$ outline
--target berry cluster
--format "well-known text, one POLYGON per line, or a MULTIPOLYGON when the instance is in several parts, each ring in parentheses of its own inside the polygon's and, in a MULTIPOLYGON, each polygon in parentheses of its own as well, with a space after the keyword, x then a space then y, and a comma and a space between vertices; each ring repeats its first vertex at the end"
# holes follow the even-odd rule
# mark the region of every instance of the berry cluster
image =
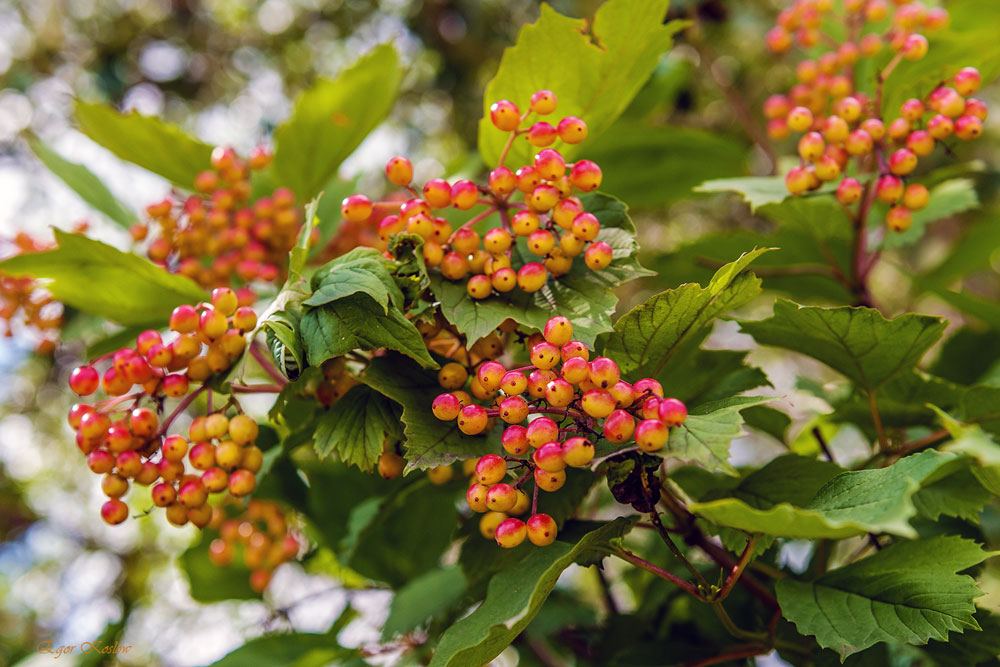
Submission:
POLYGON ((617 446, 633 440, 642 451, 654 452, 666 446, 670 427, 681 425, 687 417, 686 405, 674 398, 664 398, 661 383, 649 378, 631 384, 621 379, 617 363, 606 357, 590 358, 590 350, 580 341, 572 340, 572 322, 560 315, 548 321, 542 334, 533 334, 527 341, 531 365, 510 370, 494 359, 480 363, 468 387, 478 399, 492 401, 491 408, 475 403, 455 378, 445 378, 455 391, 437 396, 432 403, 433 415, 442 420, 456 420, 461 432, 472 435, 488 432, 491 421, 499 418, 508 425, 501 436, 501 445, 507 456, 488 454, 479 459, 475 468, 476 481, 468 489, 467 500, 473 511, 498 513, 484 520, 483 531, 495 528, 495 540, 503 547, 515 547, 527 537, 534 545, 545 545, 555 540, 555 523, 549 516, 535 513, 538 489, 554 493, 566 482, 566 467, 588 467, 595 455, 594 441, 602 437, 617 446), (527 522, 505 515, 523 506, 527 497, 520 489, 530 476, 534 482, 535 495, 531 505, 532 515, 527 522), (513 484, 505 481, 510 467, 525 470, 513 484))
POLYGON ((223 507, 214 507, 210 527, 219 530, 219 536, 209 544, 209 558, 216 566, 227 567, 238 561, 251 572, 249 582, 252 589, 260 594, 270 582, 273 570, 282 563, 295 559, 300 552, 300 539, 290 531, 286 516, 280 506, 273 502, 254 499, 249 501, 244 508, 240 502, 231 504, 236 509, 230 517, 223 507))
MULTIPOLYGON (((979 87, 982 79, 975 68, 965 67, 922 99, 911 98, 902 103, 897 118, 885 120, 881 100, 881 85, 903 59, 918 60, 927 55, 928 41, 918 30, 936 30, 948 25, 948 12, 939 8, 928 10, 919 2, 897 2, 887 32, 862 34, 866 23, 881 22, 890 15, 886 0, 846 0, 844 17, 846 42, 830 41, 831 48, 815 59, 803 59, 796 67, 797 82, 786 95, 773 95, 763 104, 770 137, 782 141, 793 132, 803 133, 797 142, 801 164, 788 171, 785 180, 789 192, 796 195, 819 188, 824 182, 840 181, 835 195, 843 206, 871 206, 872 198, 891 207, 885 217, 888 228, 903 232, 912 225, 912 212, 928 206, 929 192, 923 184, 905 182, 917 168, 919 158, 931 155, 937 144, 953 137, 965 141, 980 137, 988 110, 981 100, 970 97, 979 87), (855 89, 854 72, 860 58, 877 56, 886 44, 896 53, 878 76, 878 87, 874 99, 855 89)), ((813 47, 819 38, 818 26, 834 3, 822 0, 798 0, 778 16, 778 25, 768 34, 767 43, 776 53, 790 49, 793 31, 800 46, 813 47)))
POLYGON ((194 419, 188 432, 190 441, 179 435, 166 435, 171 422, 206 386, 191 391, 191 383, 202 382, 231 367, 245 349, 245 333, 255 328, 257 318, 252 308, 240 305, 236 291, 219 287, 212 292, 212 303, 177 307, 170 317, 170 328, 177 334, 171 342, 165 342, 158 331, 148 330, 137 335, 136 346, 119 349, 71 372, 69 386, 78 396, 91 396, 100 388, 110 397, 92 404, 78 403, 71 408, 67 421, 76 432, 76 441, 92 472, 105 476, 101 486, 108 498, 100 513, 109 524, 119 524, 128 517, 128 506, 120 499, 128 492, 131 480, 140 485, 152 486, 153 505, 166 508, 167 520, 179 526, 189 521, 201 528, 209 522, 212 510, 206 503, 209 494, 227 490, 236 497, 252 492, 262 460, 261 451, 253 445, 258 429, 256 422, 245 414, 228 418, 224 410, 194 419), (164 401, 168 398, 183 398, 178 408, 161 423, 164 401), (94 365, 107 359, 111 362, 101 374, 94 365), (184 457, 200 475, 187 473, 184 457))
MULTIPOLYGON (((51 294, 29 276, 16 277, 0 273, 0 330, 7 338, 19 333, 26 333, 35 341, 36 351, 43 354, 49 354, 54 351, 63 319, 63 305, 54 300, 51 294)), ((37 240, 21 231, 11 240, 0 239, 0 257, 26 253, 35 253, 50 249, 51 245, 37 240)))
POLYGON ((146 251, 149 258, 173 271, 187 276, 206 287, 230 285, 234 273, 244 284, 256 280, 273 282, 281 278, 282 267, 300 229, 301 215, 295 204, 294 194, 287 188, 277 188, 270 196, 251 201, 250 169, 264 169, 270 163, 271 154, 263 148, 256 149, 245 162, 230 148, 216 148, 211 157, 211 169, 199 172, 193 185, 196 193, 182 199, 175 194, 147 207, 148 222, 134 224, 130 231, 135 242, 148 241, 146 251))
POLYGON ((386 244, 394 235, 407 232, 423 238, 423 257, 428 267, 437 268, 447 280, 465 281, 468 294, 477 300, 516 289, 535 293, 545 285, 550 274, 555 278, 570 272, 574 259, 582 254, 586 265, 593 270, 605 269, 613 260, 613 249, 608 243, 596 240, 601 226, 595 215, 585 211, 575 192, 590 192, 598 188, 603 177, 599 165, 587 159, 568 164, 558 150, 549 147, 559 140, 576 145, 587 137, 587 125, 579 118, 567 116, 555 126, 542 120, 526 125, 530 115, 544 116, 556 111, 557 99, 553 92, 542 89, 531 96, 529 109, 522 114, 514 103, 504 99, 492 104, 490 118, 496 127, 510 134, 498 167, 490 172, 487 185, 479 185, 469 180, 448 181, 438 178, 427 181, 419 192, 412 184, 413 167, 405 157, 391 157, 385 169, 389 182, 407 190, 412 198, 402 201, 392 198, 374 203, 360 193, 343 199, 342 215, 349 224, 377 224, 378 238, 386 244), (512 170, 502 164, 516 137, 523 135, 531 146, 542 149, 534 156, 533 163, 512 170), (433 212, 449 207, 465 211, 483 208, 456 229, 433 212), (513 251, 519 238, 524 239, 525 251, 538 257, 538 261, 520 262, 513 251), (497 213, 501 224, 481 234, 473 227, 497 213))

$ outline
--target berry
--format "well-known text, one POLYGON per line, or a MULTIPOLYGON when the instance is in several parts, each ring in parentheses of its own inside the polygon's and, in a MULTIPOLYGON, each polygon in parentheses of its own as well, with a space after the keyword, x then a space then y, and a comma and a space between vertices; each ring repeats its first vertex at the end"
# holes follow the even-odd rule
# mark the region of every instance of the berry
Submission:
POLYGON ((584 412, 592 417, 600 419, 608 416, 615 410, 615 398, 608 392, 601 389, 591 389, 584 392, 581 398, 581 406, 584 412))
POLYGON ((479 193, 477 186, 472 181, 466 180, 458 180, 451 188, 450 196, 452 201, 452 205, 460 210, 467 210, 472 208, 478 203, 479 193))
POLYGON ((611 264, 613 257, 613 249, 609 244, 603 241, 590 244, 585 253, 585 264, 592 270, 602 270, 611 264))
POLYGON ((128 515, 128 506, 123 502, 116 498, 111 498, 103 504, 100 511, 102 519, 110 525, 116 525, 121 523, 127 519, 128 515))
POLYGON ((860 182, 853 178, 848 177, 842 180, 836 191, 836 196, 839 202, 846 206, 852 205, 860 200, 863 193, 863 187, 860 182))
POLYGON ((956 137, 962 140, 972 140, 977 138, 982 134, 983 128, 982 121, 979 117, 972 115, 965 115, 956 119, 954 132, 956 137))
POLYGON ((904 58, 911 60, 919 60, 926 56, 928 49, 928 41, 923 35, 917 34, 913 34, 907 38, 903 46, 902 51, 904 58))
POLYGON ((612 443, 621 444, 628 441, 633 435, 635 428, 635 421, 631 414, 622 409, 616 409, 604 420, 603 427, 603 436, 612 443))
POLYGON ((586 438, 580 437, 571 437, 562 446, 562 457, 566 465, 573 467, 585 467, 591 462, 595 454, 595 447, 586 438))
POLYGON ((484 512, 488 511, 487 499, 489 487, 480 483, 473 483, 468 489, 466 495, 466 500, 471 510, 478 512, 484 512))
POLYGON ((461 405, 457 397, 453 394, 449 393, 439 395, 435 398, 432 404, 432 413, 439 419, 446 421, 456 419, 461 411, 461 405))
POLYGON ((553 518, 547 514, 539 513, 531 515, 526 523, 526 532, 528 540, 533 544, 537 546, 546 546, 551 544, 555 541, 557 533, 557 526, 553 518))
POLYGON ((530 99, 530 107, 532 111, 541 115, 547 115, 555 111, 557 104, 557 97, 552 91, 546 90, 539 90, 532 95, 530 99))
POLYGON ((876 185, 875 196, 878 201, 888 204, 892 204, 899 200, 903 193, 903 183, 898 177, 888 174, 880 177, 876 185))
POLYGON ((585 140, 588 134, 588 128, 585 122, 579 118, 572 116, 567 116, 560 121, 557 127, 557 132, 561 140, 568 144, 576 144, 585 140))
POLYGON ((902 204, 908 209, 912 211, 916 210, 920 210, 926 207, 929 202, 929 193, 926 187, 920 184, 911 184, 906 187, 902 197, 902 204))
POLYGON ((566 479, 566 474, 564 470, 556 472, 547 472, 536 468, 533 475, 536 485, 542 490, 549 492, 554 492, 561 488, 565 483, 566 479))
POLYGON ((546 401, 550 406, 560 408, 570 405, 575 397, 575 392, 573 386, 563 378, 557 378, 552 380, 546 385, 545 394, 546 401))
POLYGON ((497 526, 495 530, 495 538, 498 545, 504 548, 513 548, 519 545, 524 541, 527 534, 527 530, 524 522, 516 518, 511 517, 506 519, 497 526))
POLYGON ((441 386, 446 389, 458 389, 464 386, 468 378, 468 373, 463 365, 453 362, 451 362, 444 365, 438 372, 438 381, 441 386))
POLYGON ((476 465, 476 477, 481 484, 488 485, 498 484, 506 475, 507 469, 507 462, 501 457, 493 454, 489 454, 480 458, 476 465))
POLYGON ((557 130, 550 124, 544 121, 538 121, 531 126, 526 134, 527 141, 532 145, 538 147, 543 147, 548 146, 554 143, 558 137, 557 130))
POLYGON ((558 364, 560 357, 560 351, 558 347, 546 341, 537 344, 532 347, 530 353, 530 359, 533 365, 539 369, 544 370, 550 369, 554 367, 558 364))
POLYGON ((490 189, 496 194, 502 196, 509 194, 515 190, 517 186, 517 181, 513 172, 508 168, 501 166, 491 171, 488 178, 490 189))
POLYGON ((585 380, 589 378, 590 369, 588 361, 582 357, 571 357, 564 362, 561 371, 563 378, 570 383, 574 385, 578 385, 585 380))
POLYGON ((183 483, 180 488, 177 495, 178 500, 184 505, 189 508, 200 507, 206 503, 207 499, 207 491, 200 479, 196 479, 183 483))
POLYGON ((572 167, 570 175, 570 180, 575 188, 584 192, 589 192, 597 189, 600 185, 602 181, 602 172, 599 166, 595 163, 589 160, 580 160, 572 167))
POLYGON ((341 212, 344 218, 351 222, 364 222, 371 216, 373 209, 372 203, 365 195, 359 194, 355 194, 344 198, 341 204, 341 212))
POLYGON ((409 185, 413 177, 413 168, 411 163, 406 157, 396 156, 389 159, 385 168, 385 172, 388 180, 395 185, 403 187, 409 185))
POLYGON ((100 378, 96 370, 90 366, 82 366, 73 370, 70 375, 69 382, 70 387, 73 392, 80 396, 87 396, 93 394, 97 390, 100 383, 100 378))
POLYGON ((804 132, 810 128, 813 124, 813 113, 808 109, 801 106, 797 106, 789 111, 786 120, 789 128, 796 132, 804 132))
POLYGON ((658 409, 658 416, 660 420, 669 427, 675 427, 683 424, 687 416, 687 409, 684 403, 675 398, 664 398, 659 402, 658 409))
POLYGON ((538 417, 530 422, 526 430, 527 440, 531 447, 538 448, 549 442, 554 441, 558 439, 559 429, 558 425, 550 418, 546 417, 538 417))
POLYGON ((515 104, 507 100, 500 100, 491 104, 490 111, 490 118, 494 126, 502 131, 512 131, 518 128, 520 121, 520 112, 515 104))
POLYGON ((231 439, 238 444, 245 445, 255 441, 259 432, 259 428, 255 420, 246 415, 238 415, 229 421, 228 433, 231 439))
POLYGON ((563 451, 560 443, 553 441, 542 445, 534 451, 532 458, 538 468, 546 472, 557 472, 564 469, 567 464, 563 456, 563 451))
POLYGON ((520 396, 513 396, 505 399, 499 404, 500 416, 504 422, 511 424, 517 424, 522 422, 528 417, 529 411, 529 407, 526 401, 520 396))
POLYGON ((618 366, 612 359, 605 357, 598 357, 589 363, 589 379, 598 387, 605 389, 617 383, 620 378, 620 371, 618 366))
POLYGON ((474 404, 470 404, 463 407, 460 412, 457 421, 460 430, 467 435, 475 435, 481 433, 486 429, 488 417, 485 409, 478 405, 474 404))
POLYGON ((495 533, 496 529, 504 520, 508 518, 506 513, 500 512, 494 512, 490 511, 482 516, 479 523, 479 531, 484 538, 491 540, 495 539, 495 533))
POLYGON ((636 427, 634 436, 636 443, 642 451, 653 452, 663 448, 667 441, 669 436, 669 429, 665 424, 657 419, 647 419, 640 422, 636 427))
POLYGON ((894 206, 888 212, 886 216, 886 224, 892 230, 898 232, 906 231, 912 224, 912 214, 909 209, 904 206, 894 206))
POLYGON ((517 272, 517 282, 519 287, 526 292, 534 292, 539 290, 544 286, 547 279, 547 273, 545 268, 542 264, 535 262, 531 262, 523 265, 517 272))
POLYGON ((527 452, 529 448, 527 429, 519 425, 511 425, 504 430, 501 439, 501 445, 505 451, 514 456, 520 456, 527 452))
POLYGON ((477 378, 484 388, 488 391, 495 391, 500 389, 502 381, 506 371, 503 365, 495 361, 487 361, 480 365, 477 371, 477 378))
POLYGON ((451 187, 449 183, 442 179, 432 179, 423 186, 423 199, 433 208, 438 209, 447 207, 451 205, 451 187))
POLYGON ((501 378, 500 388, 506 395, 511 396, 519 395, 527 389, 528 381, 522 372, 518 371, 509 371, 501 378))
POLYGON ((513 508, 517 499, 516 491, 513 486, 505 483, 499 483, 490 487, 486 495, 486 504, 489 510, 497 512, 506 512, 513 508))

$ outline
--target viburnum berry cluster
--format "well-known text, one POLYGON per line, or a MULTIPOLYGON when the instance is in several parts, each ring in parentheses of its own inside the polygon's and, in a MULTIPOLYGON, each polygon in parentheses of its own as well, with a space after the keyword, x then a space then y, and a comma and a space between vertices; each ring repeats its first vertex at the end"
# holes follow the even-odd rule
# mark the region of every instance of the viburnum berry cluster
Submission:
POLYGON ((234 274, 245 283, 253 281, 275 282, 281 278, 289 249, 293 246, 302 222, 301 212, 296 206, 294 193, 289 188, 279 187, 270 195, 251 201, 250 171, 263 169, 271 163, 271 153, 263 147, 254 150, 247 160, 242 160, 231 148, 218 147, 211 155, 211 168, 199 173, 193 184, 195 193, 183 198, 176 193, 146 208, 148 220, 131 226, 130 232, 135 242, 145 242, 148 258, 172 271, 190 277, 204 287, 230 285, 234 274))
POLYGON ((258 433, 257 423, 244 413, 228 418, 226 408, 193 419, 186 437, 167 432, 176 417, 208 386, 193 387, 230 368, 246 349, 245 335, 254 329, 258 320, 251 306, 241 304, 237 293, 229 288, 215 288, 210 303, 177 306, 169 320, 174 339, 167 342, 156 329, 138 334, 135 347, 121 348, 71 372, 68 385, 79 396, 93 396, 100 388, 109 397, 94 403, 75 403, 67 419, 76 433, 76 441, 92 472, 103 476, 102 489, 109 499, 100 510, 107 523, 118 524, 128 517, 128 507, 122 499, 133 483, 152 487, 152 504, 165 508, 168 520, 177 526, 189 522, 201 528, 209 523, 212 508, 206 504, 210 494, 226 491, 239 498, 252 492, 256 484, 255 474, 262 465, 262 451, 253 445, 258 433), (161 420, 167 398, 182 399, 173 412, 161 420), (95 366, 109 361, 102 374, 95 366), (185 467, 185 458, 194 472, 185 467))
POLYGON ((561 153, 551 146, 558 141, 574 145, 587 138, 586 122, 573 116, 563 117, 556 126, 542 120, 527 124, 531 115, 546 116, 556 111, 557 99, 553 92, 541 89, 532 95, 528 109, 523 114, 514 103, 504 99, 493 103, 490 116, 495 127, 510 134, 497 167, 490 172, 487 185, 463 179, 452 183, 440 178, 428 180, 419 192, 413 184, 413 166, 405 157, 392 157, 386 165, 386 176, 392 184, 406 189, 412 197, 403 201, 393 197, 373 203, 365 194, 353 194, 342 201, 342 215, 349 223, 377 223, 377 235, 386 244, 395 235, 407 232, 423 238, 423 257, 428 267, 437 269, 447 280, 465 281, 468 294, 477 300, 516 289, 533 293, 543 288, 550 274, 555 279, 569 272, 576 257, 582 255, 590 270, 604 270, 613 261, 613 249, 608 243, 597 239, 601 226, 596 216, 586 211, 574 192, 588 193, 598 188, 603 177, 599 165, 587 159, 568 164, 561 153), (533 147, 542 149, 534 156, 533 163, 512 170, 503 164, 516 138, 522 136, 533 147), (456 229, 444 218, 433 214, 449 206, 466 212, 482 208, 456 229), (497 214, 501 224, 481 234, 473 227, 497 214), (523 238, 525 252, 538 257, 537 261, 523 261, 515 245, 523 238))
MULTIPOLYGON (((981 136, 988 109, 983 101, 970 96, 980 88, 981 75, 974 67, 961 68, 921 99, 911 98, 902 103, 895 118, 882 108, 882 85, 902 60, 920 60, 928 53, 928 39, 920 32, 938 30, 948 25, 948 13, 942 8, 927 9, 921 2, 896 2, 887 31, 864 33, 871 24, 881 25, 891 12, 886 0, 845 0, 843 18, 846 40, 825 39, 831 48, 814 59, 803 59, 796 67, 797 82, 786 95, 773 95, 763 104, 770 138, 783 141, 793 133, 802 133, 797 143, 801 164, 789 170, 784 180, 789 192, 796 195, 819 188, 823 183, 839 181, 835 196, 843 206, 869 206, 876 200, 890 207, 884 220, 890 229, 901 233, 912 225, 912 213, 928 206, 930 195, 925 185, 911 181, 920 158, 931 155, 939 142, 948 150, 947 140, 971 141, 981 136), (874 97, 860 91, 854 77, 860 59, 877 57, 886 45, 896 53, 878 73, 874 97)), ((828 0, 799 0, 779 14, 776 27, 768 33, 767 43, 775 53, 790 49, 793 39, 802 47, 812 47, 820 43, 820 24, 835 4, 828 0)))
MULTIPOLYGON (((688 411, 679 399, 664 397, 663 387, 655 379, 645 378, 631 384, 621 379, 618 364, 608 357, 590 358, 590 348, 574 338, 571 320, 558 315, 547 322, 542 333, 527 338, 531 365, 510 369, 494 359, 482 362, 469 382, 469 389, 478 400, 491 401, 489 408, 473 401, 464 388, 467 377, 464 368, 451 369, 456 373, 440 379, 443 385, 454 390, 437 396, 432 403, 433 415, 442 420, 456 420, 461 431, 472 436, 490 431, 491 421, 499 418, 507 424, 500 443, 506 455, 486 454, 475 465, 476 480, 467 491, 468 506, 478 512, 493 512, 480 524, 485 535, 493 529, 496 540, 501 547, 515 547, 526 539, 541 547, 554 541, 557 527, 550 516, 535 513, 538 489, 553 493, 565 484, 567 467, 588 467, 595 456, 595 443, 600 437, 615 445, 625 445, 633 440, 642 451, 657 452, 667 444, 670 428, 684 423, 688 411), (520 489, 530 478, 534 481, 530 516, 526 523, 506 513, 523 514, 527 509, 527 495, 520 489), (516 481, 507 482, 508 473, 514 474, 516 481)), ((450 363, 441 369, 443 375, 449 369, 450 363)))
POLYGON ((220 567, 228 567, 238 562, 251 571, 249 581, 252 590, 259 593, 266 588, 276 567, 297 557, 301 550, 302 538, 291 530, 285 513, 277 503, 271 501, 252 499, 244 507, 242 503, 224 503, 213 508, 209 527, 219 531, 219 536, 210 543, 208 553, 213 564, 220 567))
MULTIPOLYGON (((54 351, 63 321, 63 305, 54 300, 51 293, 30 277, 5 275, 0 272, 0 329, 5 337, 11 337, 22 331, 35 341, 36 352, 48 355, 54 351)), ((11 240, 0 239, 0 258, 26 253, 42 252, 51 248, 51 244, 40 241, 23 232, 19 232, 11 240)))

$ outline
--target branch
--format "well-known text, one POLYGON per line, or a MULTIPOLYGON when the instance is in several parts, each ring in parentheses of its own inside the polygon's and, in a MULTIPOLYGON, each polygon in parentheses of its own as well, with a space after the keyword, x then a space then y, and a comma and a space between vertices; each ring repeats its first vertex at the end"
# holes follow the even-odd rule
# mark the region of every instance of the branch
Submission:
POLYGON ((750 537, 740 559, 732 569, 723 586, 715 598, 717 602, 723 601, 729 594, 752 558, 755 549, 761 537, 760 533, 750 537))
POLYGON ((697 599, 704 601, 704 599, 691 583, 637 556, 624 548, 612 550, 611 553, 626 561, 674 584, 697 599))
POLYGON ((657 512, 654 509, 649 515, 654 526, 655 526, 661 537, 671 551, 685 566, 691 572, 698 584, 700 589, 706 593, 712 590, 707 581, 697 568, 690 562, 679 548, 674 542, 669 533, 662 523, 657 512))
POLYGON ((250 344, 250 353, 266 373, 280 385, 284 387, 289 381, 284 376, 265 355, 260 345, 256 340, 250 344))
POLYGON ((829 447, 825 439, 822 434, 820 427, 817 426, 812 428, 811 432, 817 441, 828 460, 832 462, 836 462, 829 447))

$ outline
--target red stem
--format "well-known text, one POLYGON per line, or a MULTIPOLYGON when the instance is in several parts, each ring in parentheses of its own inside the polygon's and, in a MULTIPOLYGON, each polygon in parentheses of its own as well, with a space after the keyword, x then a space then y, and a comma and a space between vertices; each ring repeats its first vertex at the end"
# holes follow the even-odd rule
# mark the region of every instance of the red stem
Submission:
POLYGON ((200 393, 208 389, 208 385, 201 385, 187 396, 178 404, 174 410, 161 425, 154 437, 155 438, 162 437, 167 431, 169 427, 179 414, 181 414, 195 399, 200 393))
POLYGON ((283 386, 289 382, 267 357, 266 357, 259 344, 255 340, 250 347, 250 353, 266 373, 280 385, 283 386))
POLYGON ((231 385, 231 390, 235 393, 279 393, 283 390, 283 386, 275 384, 266 384, 262 385, 231 385))
POLYGON ((760 535, 755 535, 749 539, 740 559, 732 569, 723 586, 716 597, 716 600, 721 602, 728 596, 753 556, 753 552, 760 538, 760 535))
POLYGON ((628 562, 672 583, 696 598, 702 600, 701 596, 692 584, 684 579, 673 574, 639 557, 627 550, 623 549, 612 552, 617 556, 628 562))

